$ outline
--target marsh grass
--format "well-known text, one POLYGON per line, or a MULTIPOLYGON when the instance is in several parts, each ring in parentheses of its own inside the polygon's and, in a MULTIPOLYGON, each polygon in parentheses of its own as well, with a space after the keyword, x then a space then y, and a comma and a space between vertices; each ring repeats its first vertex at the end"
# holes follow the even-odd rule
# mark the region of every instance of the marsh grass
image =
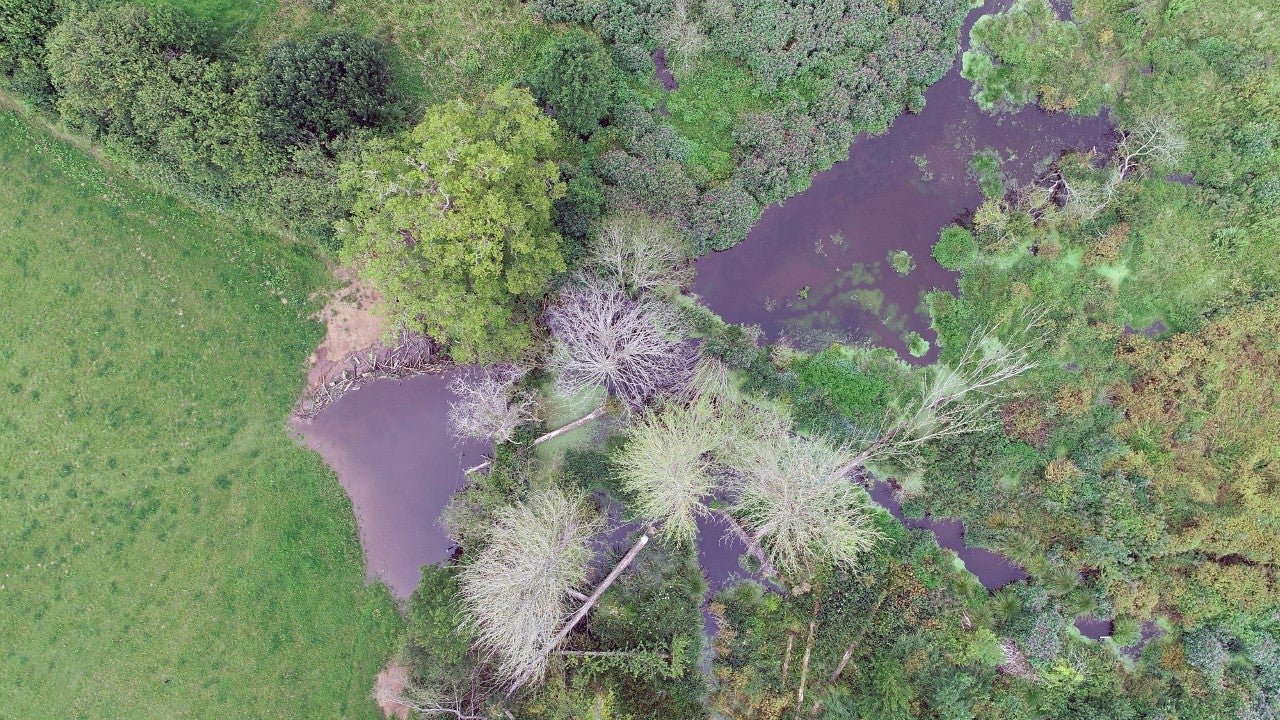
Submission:
POLYGON ((324 268, 306 250, 213 221, 102 170, 85 155, 34 130, 15 114, 0 113, 0 309, 0 395, 0 629, 0 674, 6 686, 3 716, 16 718, 377 717, 370 695, 373 676, 390 650, 399 620, 384 586, 366 587, 350 502, 319 458, 288 439, 284 420, 303 384, 303 362, 322 335, 307 299, 325 280, 324 268))

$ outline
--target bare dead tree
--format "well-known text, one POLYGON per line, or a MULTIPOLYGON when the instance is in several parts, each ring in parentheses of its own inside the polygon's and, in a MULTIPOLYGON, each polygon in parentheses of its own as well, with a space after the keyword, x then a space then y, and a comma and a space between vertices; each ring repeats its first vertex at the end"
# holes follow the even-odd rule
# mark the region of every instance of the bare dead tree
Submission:
POLYGON ((1141 166, 1159 166, 1168 167, 1176 164, 1186 150, 1187 142, 1178 129, 1176 121, 1169 115, 1152 115, 1138 119, 1129 129, 1124 132, 1116 150, 1117 165, 1127 173, 1141 166))
POLYGON ((958 360, 951 364, 938 364, 928 369, 917 399, 901 411, 875 440, 841 468, 841 474, 848 474, 875 458, 904 457, 925 444, 942 438, 966 434, 986 427, 991 421, 991 411, 1000 398, 998 390, 1003 384, 1035 367, 1036 363, 1031 357, 1031 351, 1044 341, 1043 323, 1046 312, 1044 308, 1030 308, 1023 311, 1015 321, 1014 341, 1001 343, 991 328, 975 332, 958 360))
POLYGON ((584 278, 582 282, 566 288, 546 313, 545 320, 555 344, 548 365, 557 373, 556 388, 564 395, 574 395, 601 386, 622 400, 629 409, 637 410, 656 394, 679 391, 688 382, 695 360, 693 349, 680 341, 681 329, 677 313, 671 305, 648 296, 632 299, 622 289, 597 278, 584 278))
POLYGON ((448 419, 451 431, 458 438, 492 439, 496 444, 509 441, 518 427, 538 420, 538 405, 535 393, 517 388, 517 384, 525 375, 528 369, 516 364, 504 364, 485 368, 471 368, 454 376, 447 385, 456 398, 449 406, 448 419))
POLYGON ((552 488, 533 493, 527 500, 499 512, 485 548, 473 563, 462 569, 459 578, 461 599, 470 624, 475 628, 479 649, 494 660, 494 675, 502 684, 517 687, 539 677, 545 668, 546 648, 567 614, 569 592, 585 580, 592 554, 588 542, 601 523, 589 513, 582 499, 552 488))
POLYGON ((601 232, 585 265, 599 276, 613 280, 633 297, 663 288, 683 288, 693 280, 693 268, 686 253, 684 240, 667 225, 646 215, 637 213, 626 213, 610 216, 604 220, 601 232))
POLYGON ((849 454, 825 444, 781 431, 758 438, 746 445, 741 455, 742 466, 728 481, 735 498, 730 512, 765 550, 769 563, 789 578, 805 578, 820 566, 836 564, 853 565, 859 556, 871 548, 882 537, 871 521, 870 501, 863 491, 845 480, 841 471, 849 454))
POLYGON ((430 718, 435 717, 453 718, 457 720, 487 720, 490 715, 480 714, 483 709, 475 705, 476 698, 469 697, 472 693, 456 693, 446 696, 419 689, 415 689, 406 692, 403 696, 390 702, 413 710, 421 716, 430 718))

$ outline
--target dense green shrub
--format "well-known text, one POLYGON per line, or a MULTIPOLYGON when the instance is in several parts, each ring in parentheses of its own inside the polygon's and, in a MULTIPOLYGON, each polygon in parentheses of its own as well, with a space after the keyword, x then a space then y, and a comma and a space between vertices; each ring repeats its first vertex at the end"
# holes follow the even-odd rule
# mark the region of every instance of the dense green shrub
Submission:
POLYGON ((965 228, 955 225, 949 225, 941 231, 939 240, 933 247, 932 254, 935 260, 946 269, 959 270, 968 266, 978 256, 979 248, 971 232, 965 228))
POLYGON ((403 653, 409 667, 413 685, 443 697, 461 696, 469 687, 475 661, 470 652, 471 635, 458 602, 457 568, 425 564, 418 586, 410 597, 405 615, 406 623, 403 653))
POLYGON ((193 199, 225 209, 245 195, 259 199, 267 180, 284 161, 262 143, 256 120, 256 99, 249 89, 254 69, 220 58, 206 28, 178 11, 124 5, 73 15, 50 34, 48 63, 52 83, 58 93, 57 107, 66 123, 103 141, 110 150, 121 154, 154 183, 183 191, 193 199))
POLYGON ((795 360, 791 365, 799 384, 792 402, 798 426, 844 441, 859 439, 881 419, 893 396, 893 383, 868 367, 869 353, 836 346, 809 357, 795 360))
POLYGON ((597 39, 584 31, 575 29, 557 37, 554 43, 545 48, 540 58, 531 83, 535 96, 553 108, 558 124, 583 136, 588 136, 595 132, 612 111, 616 95, 617 72, 614 67, 611 55, 597 39))
POLYGON ((312 239, 328 252, 335 254, 341 248, 335 233, 335 223, 346 218, 355 197, 340 184, 339 166, 342 159, 348 159, 358 149, 359 140, 344 137, 326 147, 318 144, 304 144, 293 148, 283 169, 271 179, 265 207, 265 221, 295 236, 312 239))
POLYGON ((47 36, 61 19, 64 13, 64 3, 54 0, 0 0, 0 82, 9 89, 41 105, 51 105, 55 96, 46 65, 47 52, 45 45, 47 36))
POLYGON ((391 72, 384 49, 378 42, 353 32, 326 33, 308 41, 285 40, 267 53, 257 87, 261 105, 263 131, 269 140, 282 146, 306 143, 326 143, 353 129, 381 126, 394 117, 396 110, 391 88, 391 72))

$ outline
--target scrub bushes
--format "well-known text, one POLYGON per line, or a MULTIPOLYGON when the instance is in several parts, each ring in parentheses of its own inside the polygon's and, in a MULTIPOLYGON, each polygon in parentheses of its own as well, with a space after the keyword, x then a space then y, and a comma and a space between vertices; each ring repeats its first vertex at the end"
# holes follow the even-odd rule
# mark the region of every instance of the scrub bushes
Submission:
POLYGON ((337 164, 363 129, 382 128, 399 118, 388 62, 378 43, 353 33, 329 33, 307 42, 287 41, 270 50, 263 66, 250 57, 231 54, 211 28, 173 8, 83 4, 17 0, 0 11, 0 83, 35 103, 57 111, 63 122, 102 143, 107 152, 152 184, 202 206, 316 242, 333 251, 333 223, 346 215, 352 198, 337 187, 337 164))
POLYGON ((552 108, 558 124, 583 136, 589 136, 600 128, 600 122, 611 113, 615 98, 615 70, 611 56, 600 42, 585 32, 576 29, 558 37, 555 42, 542 52, 532 83, 534 95, 552 108))
POLYGON ((267 52, 264 71, 258 80, 263 132, 270 141, 282 147, 310 142, 326 144, 352 129, 382 126, 396 115, 395 101, 391 91, 391 73, 384 50, 377 42, 354 33, 327 33, 305 43, 287 39, 267 52))
POLYGON ((979 251, 978 246, 971 233, 964 228, 954 225, 943 228, 938 242, 934 246, 932 252, 934 259, 943 267, 952 270, 960 270, 970 264, 976 257, 979 251))

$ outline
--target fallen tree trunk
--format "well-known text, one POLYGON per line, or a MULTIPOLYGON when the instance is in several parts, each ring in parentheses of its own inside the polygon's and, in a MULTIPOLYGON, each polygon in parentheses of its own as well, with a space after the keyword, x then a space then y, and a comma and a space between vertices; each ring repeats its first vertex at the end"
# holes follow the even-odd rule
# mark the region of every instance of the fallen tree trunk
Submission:
POLYGON ((815 600, 813 614, 810 624, 809 622, 807 643, 802 662, 802 666, 798 692, 796 709, 794 717, 799 719, 804 701, 808 670, 814 641, 814 635, 816 627, 816 619, 820 604, 820 600, 815 600))
POLYGON ((650 527, 638 540, 584 602, 575 614, 562 626, 560 630, 544 647, 541 653, 545 656, 549 654, 562 642, 598 601, 603 594, 631 563, 656 532, 655 528, 650 527))
POLYGON ((761 575, 766 578, 778 577, 778 572, 768 559, 767 555, 757 539, 750 534, 726 510, 716 508, 711 511, 725 521, 733 532, 744 544, 749 552, 760 564, 761 575))
MULTIPOLYGON (((867 621, 858 636, 852 640, 844 653, 835 670, 823 687, 823 694, 830 691, 838 681, 843 673, 858 645, 868 632, 876 614, 886 598, 888 593, 887 586, 881 593, 871 611, 867 615, 867 621)), ((809 713, 809 718, 815 718, 820 714, 824 702, 820 696, 814 703, 809 713)))
MULTIPOLYGON (((559 428, 549 432, 533 440, 529 447, 536 446, 572 431, 604 415, 606 411, 606 404, 601 404, 590 413, 559 428)), ((464 476, 486 469, 492 465, 493 460, 491 458, 464 470, 464 476)))

